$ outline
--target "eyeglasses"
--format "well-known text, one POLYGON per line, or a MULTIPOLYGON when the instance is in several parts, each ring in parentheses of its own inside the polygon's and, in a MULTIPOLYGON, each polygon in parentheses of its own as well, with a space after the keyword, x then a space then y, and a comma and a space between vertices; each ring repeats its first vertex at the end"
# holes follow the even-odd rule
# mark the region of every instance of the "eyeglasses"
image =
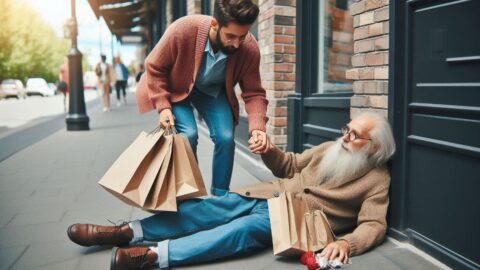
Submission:
POLYGON ((239 44, 240 44, 245 41, 247 35, 239 37, 231 34, 226 34, 224 33, 226 39, 226 43, 233 44, 234 44, 237 40, 239 44))
POLYGON ((371 141, 373 139, 359 137, 357 133, 349 128, 348 126, 345 126, 341 128, 341 131, 343 135, 347 135, 349 140, 350 141, 354 141, 358 139, 369 140, 371 141))

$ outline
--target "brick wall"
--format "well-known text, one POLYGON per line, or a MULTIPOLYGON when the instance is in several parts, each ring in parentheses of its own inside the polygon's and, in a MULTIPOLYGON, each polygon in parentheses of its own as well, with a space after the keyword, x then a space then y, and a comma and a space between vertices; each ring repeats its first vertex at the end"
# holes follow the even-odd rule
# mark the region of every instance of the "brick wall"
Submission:
MULTIPOLYGON (((326 67, 325 74, 325 81, 339 83, 337 82, 351 83, 351 81, 346 79, 345 73, 351 66, 351 57, 353 53, 353 40, 352 36, 353 30, 353 19, 347 6, 343 7, 338 6, 336 0, 329 0, 327 5, 325 5, 328 16, 329 22, 325 22, 325 39, 330 40, 329 44, 325 44, 327 49, 325 59, 324 67, 326 67)), ((318 48, 322 50, 326 48, 318 48)))
MULTIPOLYGON (((267 115, 270 119, 267 125, 267 131, 273 143, 283 149, 286 149, 287 139, 287 96, 295 91, 295 38, 296 0, 259 0, 260 13, 258 20, 258 39, 261 55, 260 71, 263 85, 266 90, 269 103, 267 115)), ((245 116, 243 108, 241 113, 245 116)))
POLYGON ((352 57, 352 68, 347 71, 347 79, 354 80, 353 87, 354 94, 351 99, 351 117, 353 117, 362 111, 367 110, 372 110, 380 112, 387 117, 388 95, 388 53, 389 13, 388 0, 361 0, 352 4, 350 8, 350 12, 353 16, 354 32, 354 54, 352 57))

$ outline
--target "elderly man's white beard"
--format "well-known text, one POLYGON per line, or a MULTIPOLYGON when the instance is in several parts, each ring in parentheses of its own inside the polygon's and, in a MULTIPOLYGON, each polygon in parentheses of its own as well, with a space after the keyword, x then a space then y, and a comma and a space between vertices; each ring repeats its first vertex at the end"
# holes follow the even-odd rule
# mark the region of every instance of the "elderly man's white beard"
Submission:
POLYGON ((372 168, 371 163, 369 158, 368 147, 365 147, 355 152, 345 150, 342 146, 342 138, 338 138, 331 147, 327 149, 325 154, 321 161, 319 168, 319 183, 322 184, 328 183, 329 186, 336 187, 343 185, 343 184, 359 177, 370 169, 372 168))

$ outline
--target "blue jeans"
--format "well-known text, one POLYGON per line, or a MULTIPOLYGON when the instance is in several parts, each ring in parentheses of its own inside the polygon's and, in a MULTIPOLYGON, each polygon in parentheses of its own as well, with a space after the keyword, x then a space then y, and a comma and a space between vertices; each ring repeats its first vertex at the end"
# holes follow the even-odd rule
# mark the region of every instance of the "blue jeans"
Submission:
POLYGON ((212 178, 211 194, 219 196, 226 194, 229 190, 233 166, 234 152, 235 148, 233 115, 231 107, 223 89, 216 98, 205 94, 194 88, 189 97, 182 101, 172 105, 172 112, 176 118, 175 125, 176 129, 187 136, 195 156, 198 142, 198 130, 193 111, 194 106, 204 119, 209 129, 210 137, 215 144, 212 168, 212 178))
POLYGON ((211 261, 243 253, 264 249, 272 244, 268 205, 266 200, 245 198, 233 193, 229 193, 223 196, 201 199, 192 199, 181 202, 178 206, 178 212, 161 212, 140 221, 142 235, 139 240, 154 241, 162 241, 158 243, 160 268, 166 268, 181 265, 211 261))

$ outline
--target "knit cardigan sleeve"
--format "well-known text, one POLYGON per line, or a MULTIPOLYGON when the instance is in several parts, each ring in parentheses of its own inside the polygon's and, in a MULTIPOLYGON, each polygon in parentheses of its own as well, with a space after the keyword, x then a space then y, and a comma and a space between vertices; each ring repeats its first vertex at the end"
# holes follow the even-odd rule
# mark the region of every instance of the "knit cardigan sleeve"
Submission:
POLYGON ((148 90, 148 96, 155 106, 156 110, 159 112, 167 108, 171 109, 170 97, 170 93, 168 90, 168 77, 177 55, 177 49, 175 45, 175 34, 174 30, 175 28, 172 24, 166 31, 163 36, 149 55, 145 61, 146 75, 148 90))
POLYGON ((248 65, 245 73, 240 79, 239 84, 242 90, 241 96, 245 103, 245 107, 247 114, 249 126, 249 130, 250 134, 254 130, 266 131, 266 124, 268 120, 266 114, 268 102, 266 98, 266 92, 261 83, 261 79, 259 70, 260 60, 260 52, 257 44, 253 37, 251 37, 252 39, 249 43, 248 48, 249 54, 248 65))
POLYGON ((314 156, 314 154, 320 151, 326 147, 327 143, 322 144, 306 150, 300 154, 291 152, 284 152, 275 146, 273 149, 266 153, 261 156, 264 163, 270 169, 274 176, 281 178, 292 178, 294 174, 299 172, 308 165, 314 156))
POLYGON ((383 241, 387 228, 386 217, 389 200, 388 193, 388 187, 386 187, 369 197, 363 202, 358 216, 356 229, 353 232, 337 238, 345 240, 349 243, 350 249, 350 256, 358 255, 381 243, 383 241))

